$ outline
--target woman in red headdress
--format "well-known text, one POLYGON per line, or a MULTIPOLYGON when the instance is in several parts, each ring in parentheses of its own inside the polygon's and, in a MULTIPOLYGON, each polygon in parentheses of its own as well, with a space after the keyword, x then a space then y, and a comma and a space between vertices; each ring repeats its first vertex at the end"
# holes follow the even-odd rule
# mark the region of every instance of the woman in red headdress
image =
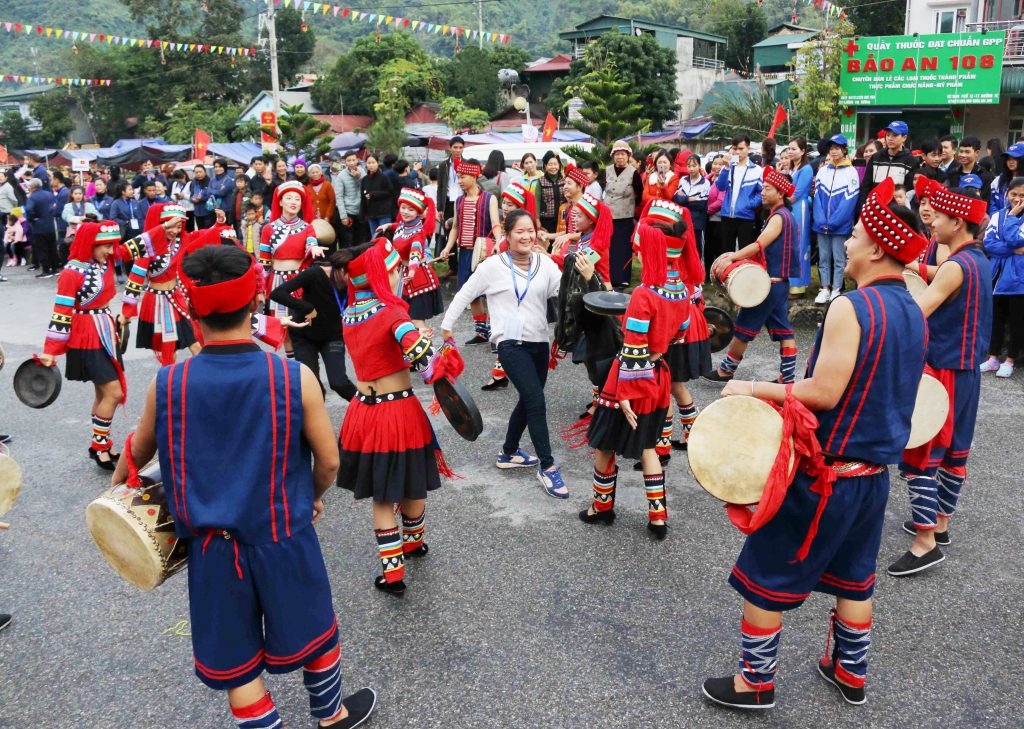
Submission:
POLYGON ((398 221, 382 227, 381 232, 391 231, 393 241, 405 268, 403 278, 404 298, 409 304, 409 315, 414 325, 422 329, 425 325, 425 321, 443 312, 444 307, 440 289, 440 282, 431 264, 427 262, 428 242, 432 239, 436 226, 436 208, 433 200, 425 195, 422 191, 407 187, 401 189, 398 201, 398 221))
POLYGON ((424 540, 425 501, 428 491, 440 488, 440 473, 451 476, 424 408, 412 391, 410 371, 424 371, 432 361, 431 329, 418 330, 409 318, 407 303, 395 294, 401 279, 400 256, 396 247, 383 237, 367 246, 343 249, 331 259, 346 272, 349 281, 348 302, 343 318, 344 337, 354 367, 358 392, 347 408, 340 434, 341 465, 337 484, 352 491, 356 499, 372 498, 374 527, 383 573, 374 583, 379 590, 395 594, 404 592, 404 558, 425 556, 428 548, 424 540), (400 504, 401 528, 397 524, 394 504, 400 504))
POLYGON ((126 386, 118 339, 118 322, 110 313, 109 304, 116 294, 114 269, 109 264, 114 260, 131 260, 144 256, 156 256, 166 253, 168 239, 178 235, 184 219, 176 217, 123 243, 119 226, 114 222, 85 222, 79 227, 69 253, 69 261, 59 276, 56 298, 42 354, 37 357, 42 365, 53 366, 58 355, 67 354, 65 375, 69 380, 90 381, 94 384, 95 397, 92 409, 92 437, 88 455, 102 468, 113 471, 118 454, 111 454, 110 428, 116 406, 125 402, 126 386))

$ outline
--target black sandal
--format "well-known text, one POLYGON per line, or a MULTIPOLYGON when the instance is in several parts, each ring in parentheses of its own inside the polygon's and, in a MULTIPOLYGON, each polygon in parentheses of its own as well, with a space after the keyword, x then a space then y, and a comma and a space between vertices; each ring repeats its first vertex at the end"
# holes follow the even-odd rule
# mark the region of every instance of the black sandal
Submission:
POLYGON ((493 391, 506 388, 509 384, 508 377, 496 378, 492 376, 489 382, 480 387, 482 391, 493 391))
POLYGON ((111 472, 116 469, 116 462, 112 457, 109 451, 96 451, 89 447, 88 452, 90 457, 100 468, 111 472), (101 459, 99 455, 101 453, 106 453, 108 457, 108 460, 101 459))

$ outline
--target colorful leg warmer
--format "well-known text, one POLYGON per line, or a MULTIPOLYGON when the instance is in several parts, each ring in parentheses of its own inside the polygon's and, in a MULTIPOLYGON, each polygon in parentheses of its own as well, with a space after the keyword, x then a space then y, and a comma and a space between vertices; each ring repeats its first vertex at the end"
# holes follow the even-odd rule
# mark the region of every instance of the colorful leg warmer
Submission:
MULTIPOLYGON (((831 659, 835 668, 835 676, 843 683, 858 688, 864 687, 868 664, 867 657, 871 643, 871 621, 864 623, 855 623, 839 617, 833 608, 831 619, 831 631, 835 644, 831 654, 831 659)), ((829 649, 826 645, 826 656, 829 649)))
POLYGON ((402 518, 403 540, 403 550, 405 554, 416 551, 423 545, 425 534, 425 509, 417 518, 410 518, 403 513, 402 518))
POLYGON ((777 670, 778 656, 782 626, 775 628, 760 628, 748 623, 744 618, 741 625, 741 655, 739 663, 740 676, 747 685, 756 690, 768 690, 774 688, 774 677, 777 670))
POLYGON ((262 699, 244 707, 231 707, 232 713, 239 729, 281 729, 283 725, 275 705, 269 692, 262 699))
POLYGON ((112 419, 103 418, 93 413, 92 418, 92 433, 91 448, 95 451, 109 451, 111 448, 110 434, 112 419))
POLYGON ((742 355, 735 355, 731 352, 728 352, 719 365, 719 370, 729 374, 734 374, 743 358, 742 355))
POLYGON ((404 556, 402 536, 398 526, 390 529, 374 529, 382 565, 383 576, 388 584, 404 580, 404 556))
POLYGON ((797 351, 797 347, 780 347, 780 373, 781 381, 787 384, 795 382, 796 361, 797 351))
POLYGON ((921 475, 912 475, 907 480, 910 498, 910 503, 914 525, 919 530, 935 529, 936 524, 936 514, 938 506, 937 494, 938 486, 936 479, 932 477, 921 475))
POLYGON ((504 369, 500 362, 500 360, 496 358, 493 366, 491 371, 491 375, 495 380, 499 380, 505 378, 506 374, 504 369))
POLYGON ((679 407, 679 419, 683 433, 683 442, 687 442, 691 428, 698 415, 698 410, 692 401, 690 404, 679 407))
POLYGON ((488 340, 490 336, 490 327, 488 323, 488 318, 487 314, 473 314, 474 326, 474 330, 476 334, 488 340))
POLYGON ((340 646, 336 645, 332 650, 307 664, 303 668, 303 683, 309 695, 310 713, 314 718, 326 720, 333 718, 342 710, 342 680, 340 664, 340 646))
POLYGON ((966 478, 967 472, 966 465, 956 467, 939 467, 936 477, 938 489, 937 491, 938 513, 946 518, 955 514, 959 497, 966 478))
POLYGON ((603 473, 595 468, 593 476, 593 508, 595 512, 611 511, 614 507, 618 468, 613 463, 610 468, 609 472, 603 473))
POLYGON ((673 419, 670 412, 664 421, 661 434, 656 443, 655 450, 659 456, 666 456, 671 454, 671 440, 673 433, 673 419))
POLYGON ((644 474, 644 483, 648 505, 648 516, 650 521, 661 520, 667 520, 667 504, 665 488, 665 480, 664 473, 652 475, 644 474))

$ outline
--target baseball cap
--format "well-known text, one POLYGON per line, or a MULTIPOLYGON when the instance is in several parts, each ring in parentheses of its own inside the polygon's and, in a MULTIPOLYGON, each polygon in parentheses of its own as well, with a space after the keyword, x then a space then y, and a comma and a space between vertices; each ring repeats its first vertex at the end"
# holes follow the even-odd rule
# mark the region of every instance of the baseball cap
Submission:
POLYGON ((1004 156, 1012 157, 1018 159, 1024 158, 1024 143, 1019 142, 1013 144, 1004 152, 1004 156))
POLYGON ((983 182, 980 176, 976 174, 971 173, 962 176, 959 181, 959 187, 964 188, 972 188, 980 190, 983 186, 983 182))
POLYGON ((847 138, 842 134, 836 134, 828 139, 830 144, 837 145, 848 148, 849 144, 847 138))
POLYGON ((894 120, 885 127, 886 130, 898 135, 908 135, 909 131, 908 125, 904 122, 900 120, 894 120))

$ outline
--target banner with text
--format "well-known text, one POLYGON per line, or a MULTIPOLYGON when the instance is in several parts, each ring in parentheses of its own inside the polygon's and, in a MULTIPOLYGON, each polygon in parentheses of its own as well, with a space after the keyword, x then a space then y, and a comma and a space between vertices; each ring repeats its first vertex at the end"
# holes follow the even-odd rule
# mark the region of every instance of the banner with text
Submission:
POLYGON ((852 106, 943 106, 965 104, 995 104, 999 102, 1005 39, 1005 31, 984 33, 954 33, 913 36, 858 37, 849 39, 843 49, 840 77, 840 104, 852 106))

